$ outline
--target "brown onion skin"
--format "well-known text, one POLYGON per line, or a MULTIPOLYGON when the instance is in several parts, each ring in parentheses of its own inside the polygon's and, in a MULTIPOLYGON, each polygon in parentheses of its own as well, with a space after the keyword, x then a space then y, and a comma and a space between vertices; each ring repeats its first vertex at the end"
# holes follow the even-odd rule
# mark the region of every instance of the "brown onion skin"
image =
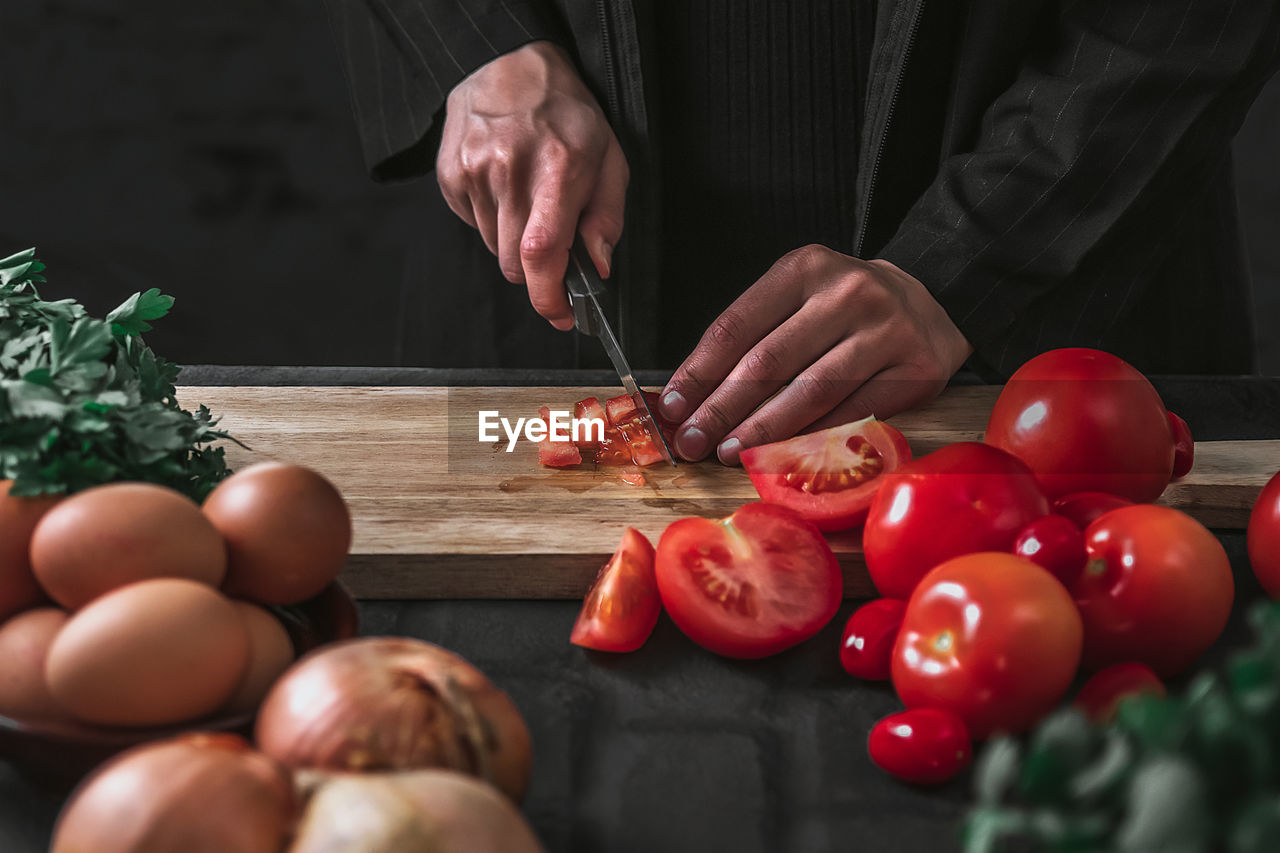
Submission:
POLYGON ((352 526, 348 507, 336 487, 318 472, 302 466, 275 462, 254 464, 224 480, 207 496, 202 509, 227 544, 228 563, 224 589, 230 596, 264 604, 278 605, 295 603, 316 595, 338 576, 345 563, 352 538, 352 526))
POLYGON ((533 765, 529 732, 515 704, 472 665, 455 654, 430 643, 402 637, 377 637, 351 640, 320 648, 301 659, 278 680, 262 704, 256 726, 256 740, 263 751, 288 767, 340 771, 384 771, 437 767, 457 770, 489 781, 517 802, 523 797, 533 765))
POLYGON ((14 615, 0 624, 0 714, 16 719, 31 722, 67 721, 73 718, 55 700, 45 679, 45 664, 49 647, 69 618, 64 610, 54 607, 39 607, 14 615))
POLYGON ((236 735, 200 733, 136 747, 110 761, 82 783, 59 816, 49 853, 278 853, 289 837, 298 808, 288 772, 236 735))
POLYGON ((544 850, 519 811, 492 787, 455 771, 431 769, 406 772, 374 774, 345 774, 332 777, 312 795, 303 814, 290 853, 534 853, 544 850))

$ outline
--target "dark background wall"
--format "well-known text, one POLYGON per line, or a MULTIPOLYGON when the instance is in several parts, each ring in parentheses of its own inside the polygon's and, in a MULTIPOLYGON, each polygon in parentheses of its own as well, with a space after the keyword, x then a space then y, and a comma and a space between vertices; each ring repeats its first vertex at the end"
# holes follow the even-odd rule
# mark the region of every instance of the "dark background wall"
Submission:
MULTIPOLYGON (((34 244, 51 267, 47 296, 76 296, 100 314, 136 290, 156 286, 178 297, 177 307, 148 339, 164 355, 184 363, 393 365, 412 362, 412 336, 442 334, 450 319, 431 315, 423 291, 453 285, 440 271, 406 263, 406 248, 421 229, 449 226, 432 179, 396 187, 374 185, 364 174, 341 72, 321 0, 232 1, 204 4, 133 0, 124 14, 92 0, 3 0, 0 11, 0 257, 34 244)), ((1254 270, 1263 371, 1280 375, 1280 81, 1273 81, 1251 115, 1237 145, 1243 217, 1254 270)))

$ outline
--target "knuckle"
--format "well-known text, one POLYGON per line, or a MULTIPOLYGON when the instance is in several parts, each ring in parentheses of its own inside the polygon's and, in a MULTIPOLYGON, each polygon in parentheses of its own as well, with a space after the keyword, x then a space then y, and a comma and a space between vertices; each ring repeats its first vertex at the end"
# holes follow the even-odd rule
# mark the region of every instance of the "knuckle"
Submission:
POLYGON ((721 401, 713 397, 705 401, 701 409, 701 413, 697 419, 700 424, 709 427, 715 434, 725 434, 733 425, 728 412, 721 401))
POLYGON ((520 246, 520 256, 524 261, 540 262, 548 260, 560 252, 559 241, 553 230, 541 225, 531 225, 524 234, 520 246))
POLYGON ((779 440, 778 432, 767 419, 758 418, 739 428, 744 447, 754 447, 772 443, 779 440))
POLYGON ((808 277, 816 274, 825 264, 831 252, 828 248, 819 244, 809 244, 787 253, 780 262, 788 272, 800 277, 808 277))
POLYGON ((852 389, 847 387, 850 383, 842 380, 829 370, 814 370, 802 376, 799 382, 801 394, 806 405, 817 405, 841 399, 851 393, 852 389))
POLYGON ((709 344, 719 348, 730 348, 736 345, 742 337, 745 324, 742 318, 734 310, 727 310, 718 317, 708 329, 706 339, 709 344))
POLYGON ((754 349, 746 356, 744 364, 747 374, 751 377, 757 379, 781 379, 790 378, 781 376, 783 364, 780 357, 771 347, 761 346, 754 349))

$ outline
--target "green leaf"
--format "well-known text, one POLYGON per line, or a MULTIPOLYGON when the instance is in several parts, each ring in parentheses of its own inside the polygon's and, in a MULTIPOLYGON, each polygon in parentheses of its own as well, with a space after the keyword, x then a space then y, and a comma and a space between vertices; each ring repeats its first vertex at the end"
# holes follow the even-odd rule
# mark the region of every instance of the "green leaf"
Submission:
POLYGON ((107 323, 111 325, 112 331, 119 336, 135 336, 153 329, 149 321, 157 320, 165 316, 175 303, 173 297, 162 294, 158 288, 153 288, 141 293, 136 293, 107 315, 107 323))
POLYGON ((1021 747, 1016 739, 1006 736, 1001 736, 990 740, 977 760, 974 771, 974 787, 977 800, 981 805, 992 805, 1002 802, 1007 796, 1017 781, 1021 754, 1021 747))
POLYGON ((1121 853, 1207 853, 1210 848, 1210 818, 1203 780, 1195 768, 1187 759, 1170 755, 1159 755, 1147 760, 1135 772, 1128 790, 1128 810, 1125 819, 1116 832, 1115 847, 1121 853))

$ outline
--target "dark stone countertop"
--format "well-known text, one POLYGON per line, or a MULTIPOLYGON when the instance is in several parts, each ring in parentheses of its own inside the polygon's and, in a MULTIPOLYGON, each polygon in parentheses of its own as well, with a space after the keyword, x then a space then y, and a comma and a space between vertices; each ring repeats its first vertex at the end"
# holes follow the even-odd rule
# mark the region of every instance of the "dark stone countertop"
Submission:
MULTIPOLYGON (((580 604, 569 601, 361 602, 362 633, 408 635, 439 643, 469 658, 513 697, 529 723, 535 743, 535 771, 525 810, 549 851, 707 851, 936 851, 958 848, 957 833, 968 793, 967 775, 936 791, 900 785, 873 767, 865 752, 866 735, 874 721, 898 708, 890 686, 854 681, 840 669, 836 652, 843 623, 857 603, 849 600, 820 635, 796 648, 764 661, 740 662, 718 658, 694 645, 664 616, 647 645, 634 654, 613 656, 585 652, 566 642, 580 604)), ((1280 438, 1280 379, 1168 377, 1155 380, 1167 404, 1187 418, 1198 439, 1280 438)), ((183 375, 183 384, 583 385, 612 383, 609 374, 442 370, 200 367, 183 375)), ((23 780, 13 768, 0 763, 0 852, 25 853, 44 850, 61 799, 23 780)), ((1261 594, 1248 567, 1242 532, 1220 532, 1237 577, 1237 604, 1230 627, 1208 657, 1215 661, 1248 637, 1241 612, 1261 594)))

